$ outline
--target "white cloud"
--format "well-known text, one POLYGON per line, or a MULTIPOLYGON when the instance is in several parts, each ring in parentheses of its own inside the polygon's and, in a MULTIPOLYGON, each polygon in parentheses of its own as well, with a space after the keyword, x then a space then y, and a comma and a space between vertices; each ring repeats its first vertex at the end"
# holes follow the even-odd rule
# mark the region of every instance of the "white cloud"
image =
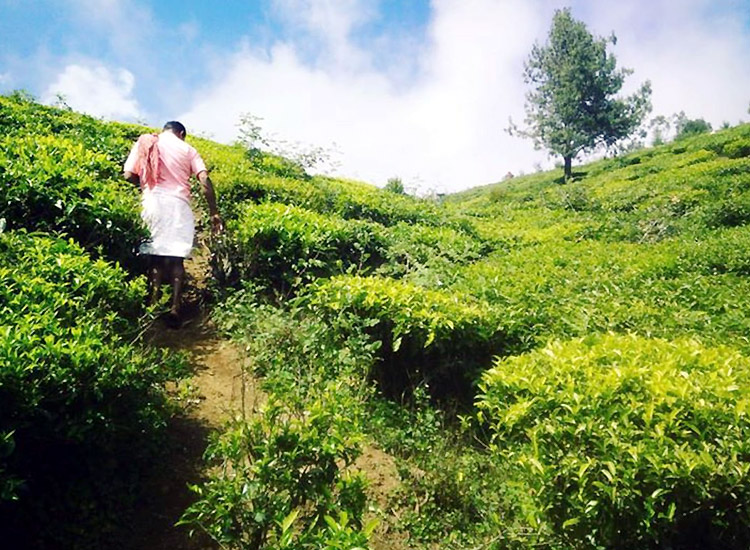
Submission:
MULTIPOLYGON (((639 0, 628 3, 598 5, 592 14, 594 23, 602 29, 614 29, 619 40, 615 50, 622 65, 635 69, 629 84, 634 85, 647 79, 651 80, 653 91, 653 114, 671 115, 683 110, 689 118, 704 118, 717 127, 724 121, 735 123, 743 116, 750 100, 750 35, 743 19, 742 9, 736 13, 716 11, 721 4, 707 0, 686 0, 680 3, 639 0)), ((745 7, 745 19, 750 15, 745 7)))
MULTIPOLYGON (((217 61, 226 69, 201 90, 182 118, 190 126, 229 142, 236 137, 236 122, 244 111, 264 118, 263 128, 286 139, 326 146, 335 142, 342 154, 339 174, 383 185, 390 176, 400 176, 406 182, 420 180, 425 187, 451 191, 500 180, 507 171, 529 171, 540 160, 549 166, 546 153, 534 151, 530 143, 504 133, 509 117, 522 121, 525 89, 521 68, 534 40, 544 40, 554 8, 565 4, 557 0, 433 0, 426 43, 414 45, 401 54, 415 70, 406 85, 388 69, 375 70, 373 61, 381 52, 363 49, 352 36, 375 12, 372 0, 275 0, 274 7, 285 23, 301 32, 301 38, 277 43, 268 51, 256 51, 248 42, 233 55, 217 61)), ((668 0, 638 0, 620 5, 579 0, 573 4, 573 15, 586 21, 596 34, 608 35, 613 29, 620 39, 614 50, 621 63, 637 71, 627 81, 631 87, 650 77, 653 83, 655 113, 668 114, 684 109, 690 117, 704 116, 717 126, 724 119, 735 121, 746 112, 750 85, 748 34, 737 21, 708 16, 710 0, 689 0, 682 7, 668 0)))
POLYGON ((53 83, 48 86, 42 97, 42 101, 46 103, 54 103, 57 99, 58 94, 62 96, 67 104, 72 108, 92 115, 109 119, 137 119, 141 114, 138 103, 133 97, 135 78, 131 72, 122 68, 113 70, 101 65, 90 66, 71 64, 66 66, 53 83))
POLYGON ((185 123, 229 141, 234 138, 240 113, 247 111, 262 117, 267 131, 290 140, 325 146, 336 143, 341 153, 340 174, 383 185, 390 176, 400 176, 407 182, 421 181, 424 187, 455 190, 500 179, 509 170, 528 169, 541 156, 528 144, 503 133, 511 114, 517 118, 523 106, 523 90, 519 82, 520 60, 537 29, 524 1, 519 0, 501 3, 490 0, 436 2, 430 33, 430 48, 420 49, 419 76, 407 87, 396 87, 386 73, 373 70, 367 61, 370 53, 356 48, 351 40, 343 41, 362 19, 357 17, 350 1, 338 20, 325 10, 320 13, 299 9, 295 13, 309 29, 332 29, 334 38, 326 47, 337 54, 329 65, 312 66, 302 61, 298 44, 278 42, 268 54, 244 48, 226 63, 228 70, 216 83, 199 93, 193 106, 183 117, 185 123), (343 53, 358 61, 342 66, 343 53))
POLYGON ((77 31, 91 35, 101 37, 110 47, 118 59, 133 62, 141 61, 149 54, 153 54, 152 48, 158 32, 154 22, 153 14, 148 4, 138 0, 66 0, 64 4, 82 30, 77 31))

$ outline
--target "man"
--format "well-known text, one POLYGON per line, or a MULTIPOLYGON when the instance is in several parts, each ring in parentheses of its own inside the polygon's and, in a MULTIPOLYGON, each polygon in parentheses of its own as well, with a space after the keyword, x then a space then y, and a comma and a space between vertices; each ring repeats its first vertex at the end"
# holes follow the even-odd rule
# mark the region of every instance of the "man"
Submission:
POLYGON ((186 129, 180 122, 172 121, 166 123, 161 134, 143 134, 133 147, 124 166, 124 178, 135 184, 140 184, 142 191, 142 217, 150 232, 150 240, 140 246, 140 252, 150 256, 148 274, 150 303, 155 303, 159 299, 160 287, 166 276, 172 284, 172 305, 166 320, 168 325, 175 328, 180 325, 180 309, 184 272, 184 258, 189 257, 193 245, 194 233, 194 218, 190 205, 191 194, 190 177, 195 174, 200 182, 208 204, 213 233, 223 231, 223 224, 217 210, 215 193, 204 162, 197 151, 185 141, 186 129))

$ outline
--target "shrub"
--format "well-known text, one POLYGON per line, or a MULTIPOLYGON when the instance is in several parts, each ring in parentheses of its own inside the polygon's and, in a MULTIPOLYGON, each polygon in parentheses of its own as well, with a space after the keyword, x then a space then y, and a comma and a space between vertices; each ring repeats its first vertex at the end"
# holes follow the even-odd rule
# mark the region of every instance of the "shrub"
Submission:
POLYGON ((22 94, 15 93, 8 96, 0 96, 0 129, 3 136, 21 137, 31 135, 39 135, 63 137, 84 146, 88 150, 104 155, 120 166, 124 161, 133 143, 142 133, 153 130, 138 125, 119 123, 106 123, 93 117, 66 109, 57 108, 35 103, 33 99, 22 94))
POLYGON ((417 224, 400 223, 386 229, 385 234, 388 245, 384 252, 387 262, 379 269, 380 273, 398 277, 425 271, 434 271, 437 279, 433 284, 438 286, 447 283, 455 271, 456 265, 466 264, 478 260, 491 249, 491 245, 486 241, 474 238, 467 234, 448 227, 439 227, 417 224))
POLYGON ((400 195, 404 195, 405 191, 403 183, 401 179, 397 177, 389 178, 384 188, 384 190, 388 191, 392 193, 400 195))
POLYGON ((238 271, 243 278, 268 284, 283 292, 293 290, 317 278, 350 271, 367 271, 381 263, 384 245, 380 229, 376 224, 323 215, 297 207, 274 203, 264 203, 259 205, 249 205, 244 208, 237 222, 231 226, 236 235, 238 271))
POLYGON ((135 337, 135 322, 145 289, 142 279, 127 281, 125 272, 101 260, 93 261, 74 243, 45 237, 13 233, 0 234, 0 496, 0 529, 5 535, 34 540, 48 537, 62 548, 71 536, 86 536, 86 521, 107 508, 110 514, 118 491, 128 495, 135 475, 158 430, 163 426, 168 411, 164 383, 182 376, 185 366, 181 359, 148 351, 128 342, 135 337))
POLYGON ((687 137, 712 132, 712 125, 703 119, 687 119, 683 117, 682 120, 677 119, 676 126, 677 133, 674 140, 680 140, 687 137))
POLYGON ((5 218, 10 229, 22 228, 37 231, 60 232, 67 234, 91 251, 99 249, 107 258, 125 263, 132 263, 133 249, 145 235, 138 211, 138 191, 130 185, 116 179, 120 168, 104 155, 85 149, 83 145, 62 137, 34 135, 22 137, 7 137, 0 142, 0 216, 5 218))
POLYGON ((750 259, 747 252, 750 247, 750 227, 744 226, 735 228, 722 229, 711 233, 701 240, 696 242, 686 243, 679 249, 679 259, 680 267, 686 271, 708 274, 719 274, 730 273, 747 277, 750 273, 750 259))
POLYGON ((249 161, 242 146, 227 147, 196 139, 196 145, 203 154, 217 188, 220 210, 229 218, 235 217, 245 201, 257 203, 272 201, 300 207, 320 213, 331 214, 347 219, 369 220, 387 226, 402 222, 422 223, 432 225, 451 223, 438 209, 434 203, 399 194, 387 193, 377 187, 359 182, 293 173, 283 168, 284 158, 262 154, 262 163, 282 165, 277 169, 258 167, 259 160, 249 161))
POLYGON ((468 395, 478 369, 487 366, 491 354, 503 349, 505 336, 497 313, 486 304, 466 295, 429 290, 408 283, 387 278, 351 276, 337 276, 325 281, 318 281, 301 300, 313 313, 327 319, 336 318, 344 314, 357 316, 375 339, 383 343, 379 351, 381 362, 374 375, 384 393, 396 397, 426 380, 435 396, 464 398, 468 395))
POLYGON ((745 548, 750 540, 750 521, 747 504, 750 493, 750 467, 749 374, 747 359, 728 348, 707 348, 688 338, 671 341, 605 334, 563 343, 552 343, 545 349, 500 361, 483 375, 477 406, 492 428, 495 451, 503 458, 519 465, 537 506, 527 511, 537 522, 550 524, 568 548, 745 548))
POLYGON ((262 303, 249 284, 245 289, 233 293, 216 312, 215 318, 219 327, 234 337, 253 359, 252 367, 268 397, 268 404, 248 418, 237 419, 210 445, 209 456, 217 466, 207 482, 196 489, 201 498, 185 515, 184 522, 206 530, 225 547, 234 548, 277 548, 366 548, 375 523, 364 519, 366 478, 352 469, 352 462, 361 452, 366 400, 372 393, 365 379, 377 345, 370 341, 353 318, 343 314, 329 323, 302 309, 277 307, 262 303))
POLYGON ((737 158, 746 157, 750 156, 750 138, 746 137, 747 138, 736 140, 725 145, 723 149, 723 153, 730 158, 736 159, 737 158))
POLYGON ((206 530, 225 548, 366 548, 374 523, 363 524, 365 477, 352 470, 352 463, 361 451, 364 399, 368 394, 362 377, 371 361, 373 345, 343 317, 331 326, 312 316, 258 304, 247 291, 240 291, 227 301, 217 318, 220 327, 237 338, 252 356, 255 373, 263 376, 263 387, 269 394, 268 403, 249 419, 238 419, 213 441, 206 456, 217 465, 207 482, 195 488, 201 499, 186 512, 183 522, 206 530), (349 336, 343 335, 344 327, 349 327, 349 336))
MULTIPOLYGON (((290 408, 278 400, 271 399, 259 414, 246 422, 240 421, 212 442, 206 457, 221 467, 206 483, 193 489, 201 499, 189 508, 181 522, 200 526, 224 547, 243 549, 276 548, 303 547, 309 547, 312 542, 326 537, 327 526, 335 527, 326 518, 343 513, 353 520, 354 534, 360 530, 365 500, 364 493, 365 479, 360 475, 347 470, 360 452, 361 436, 346 404, 332 389, 318 401, 310 400, 303 409, 290 408)), ((371 526, 363 535, 364 543, 371 532, 371 526)))
POLYGON ((239 422, 215 440, 207 450, 207 458, 221 464, 221 471, 214 474, 205 485, 193 488, 201 499, 187 510, 182 522, 200 526, 224 547, 243 549, 276 548, 305 547, 336 534, 360 539, 365 545, 374 524, 360 532, 365 500, 364 489, 366 482, 364 477, 347 469, 360 452, 361 437, 341 400, 330 395, 324 401, 309 403, 304 410, 291 410, 275 399, 268 402, 258 416, 246 422, 239 422), (331 520, 334 514, 344 519, 341 525, 331 520), (354 523, 348 527, 348 518, 354 523))

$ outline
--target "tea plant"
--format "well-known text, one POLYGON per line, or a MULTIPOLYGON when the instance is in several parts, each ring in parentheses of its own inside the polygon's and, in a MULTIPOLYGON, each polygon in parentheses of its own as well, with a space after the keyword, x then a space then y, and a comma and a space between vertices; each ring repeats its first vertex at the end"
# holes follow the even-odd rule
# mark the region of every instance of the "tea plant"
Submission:
MULTIPOLYGON (((317 398, 308 399, 303 408, 290 407, 272 398, 251 420, 238 422, 214 441, 207 451, 206 458, 219 466, 219 471, 211 476, 208 482, 193 488, 201 499, 189 508, 182 521, 200 526, 224 547, 242 549, 315 547, 314 542, 332 535, 350 539, 360 533, 363 510, 365 477, 347 470, 359 453, 361 438, 358 434, 357 418, 350 415, 352 411, 336 392, 336 388, 332 387, 317 398), (343 514, 347 519, 342 526, 331 520, 332 516, 343 514), (353 530, 346 530, 349 517, 353 521, 353 530)), ((367 528, 358 538, 365 542, 369 533, 367 528)))
POLYGON ((550 523, 555 536, 576 548, 661 548, 666 545, 679 548, 710 547, 741 548, 748 544, 747 500, 750 493, 750 467, 747 462, 749 424, 746 413, 750 371, 747 359, 729 348, 706 348, 694 340, 665 341, 605 334, 567 342, 556 342, 534 353, 502 360, 483 375, 477 406, 493 431, 494 453, 522 469, 536 506, 526 511, 538 524, 550 523))
POLYGON ((0 442, 0 492, 3 496, 0 530, 10 539, 32 540, 49 538, 64 546, 83 524, 86 510, 112 511, 113 501, 98 495, 95 487, 108 486, 115 492, 124 491, 125 480, 136 478, 170 411, 164 387, 166 382, 184 376, 186 368, 183 358, 150 351, 131 342, 135 337, 144 288, 142 279, 129 280, 126 272, 101 260, 92 260, 78 245, 53 238, 14 232, 0 234, 0 442), (59 519, 33 525, 54 512, 59 519))
POLYGON ((487 305, 466 295, 429 290, 407 283, 387 278, 371 277, 340 276, 316 283, 299 301, 316 315, 329 320, 345 314, 361 319, 360 323, 375 340, 382 343, 379 353, 381 362, 375 375, 383 392, 396 396, 426 380, 436 393, 445 396, 464 396, 471 384, 478 368, 485 365, 494 350, 501 349, 506 339, 498 314, 487 305))
POLYGON ((325 216, 301 208, 270 203, 245 207, 233 229, 237 244, 241 276, 248 280, 256 280, 283 291, 299 287, 315 279, 349 271, 365 271, 380 263, 384 245, 380 228, 374 223, 346 220, 332 216, 325 216))
POLYGON ((236 420, 211 446, 207 456, 220 467, 207 483, 195 488, 200 500, 187 511, 183 521, 205 530, 224 546, 234 548, 366 548, 376 522, 364 520, 366 478, 351 467, 361 450, 364 401, 370 392, 363 378, 370 364, 375 346, 343 315, 333 329, 299 310, 289 311, 258 303, 252 292, 244 291, 229 298, 217 316, 220 326, 239 340, 252 355, 255 373, 263 375, 263 388, 270 393, 268 403, 251 418, 236 420))

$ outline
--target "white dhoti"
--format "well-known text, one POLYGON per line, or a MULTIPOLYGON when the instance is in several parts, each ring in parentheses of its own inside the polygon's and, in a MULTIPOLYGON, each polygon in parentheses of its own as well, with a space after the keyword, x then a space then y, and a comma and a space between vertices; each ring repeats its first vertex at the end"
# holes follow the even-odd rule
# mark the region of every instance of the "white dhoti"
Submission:
POLYGON ((142 198, 142 211, 141 215, 150 232, 150 239, 140 246, 140 253, 149 255, 166 256, 188 258, 193 247, 195 221, 190 205, 184 198, 173 193, 157 189, 145 189, 142 198))

